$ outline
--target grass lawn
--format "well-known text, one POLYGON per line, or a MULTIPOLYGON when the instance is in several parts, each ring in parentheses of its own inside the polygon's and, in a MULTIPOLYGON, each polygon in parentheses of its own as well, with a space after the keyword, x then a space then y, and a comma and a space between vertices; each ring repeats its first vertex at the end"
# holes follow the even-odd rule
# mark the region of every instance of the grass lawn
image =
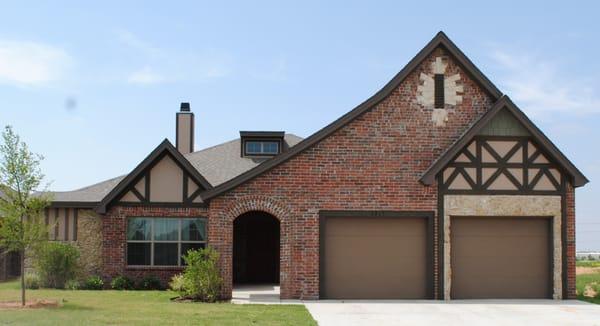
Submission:
POLYGON ((578 298, 580 300, 586 301, 598 304, 600 304, 600 293, 593 298, 584 296, 583 294, 587 285, 591 285, 591 286, 596 288, 599 293, 600 291, 600 268, 600 261, 577 261, 576 264, 578 268, 582 268, 584 272, 580 274, 579 271, 576 277, 576 286, 578 298))
MULTIPOLYGON (((236 305, 228 303, 205 304, 201 303, 178 303, 169 301, 176 293, 169 291, 82 291, 40 289, 42 290, 27 290, 28 298, 57 300, 62 303, 60 308, 0 310, 0 324, 36 325, 79 324, 91 325, 98 324, 137 324, 218 325, 316 325, 316 323, 303 305, 236 305)), ((0 283, 0 301, 15 301, 20 299, 19 283, 13 282, 0 283)))

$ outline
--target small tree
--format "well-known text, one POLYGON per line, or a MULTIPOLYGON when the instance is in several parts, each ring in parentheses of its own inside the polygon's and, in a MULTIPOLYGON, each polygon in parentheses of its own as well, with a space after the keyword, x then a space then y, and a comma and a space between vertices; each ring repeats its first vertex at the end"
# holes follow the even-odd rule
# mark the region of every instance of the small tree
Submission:
POLYGON ((6 126, 2 134, 2 143, 0 143, 0 192, 3 192, 0 196, 0 246, 11 252, 19 252, 21 265, 21 303, 25 306, 25 253, 34 251, 47 240, 48 228, 45 224, 42 214, 49 203, 49 199, 36 191, 40 188, 43 178, 39 165, 43 157, 29 151, 27 146, 13 130, 11 126, 6 126))
POLYGON ((204 249, 190 250, 182 257, 186 263, 182 276, 183 280, 183 285, 180 289, 180 294, 185 298, 206 302, 214 302, 218 299, 222 284, 222 279, 220 275, 218 266, 219 254, 213 247, 208 247, 204 249))

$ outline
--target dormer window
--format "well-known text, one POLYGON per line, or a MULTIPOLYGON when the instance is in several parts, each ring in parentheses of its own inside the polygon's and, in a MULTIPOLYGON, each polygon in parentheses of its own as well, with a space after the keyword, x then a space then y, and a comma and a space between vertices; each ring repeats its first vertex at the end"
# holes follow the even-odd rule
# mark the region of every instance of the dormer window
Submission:
POLYGON ((282 152, 284 133, 285 132, 252 131, 240 131, 242 149, 241 150, 242 156, 274 156, 282 152))
POLYGON ((247 155, 275 155, 279 153, 279 141, 265 141, 253 140, 249 140, 245 142, 245 150, 247 155))

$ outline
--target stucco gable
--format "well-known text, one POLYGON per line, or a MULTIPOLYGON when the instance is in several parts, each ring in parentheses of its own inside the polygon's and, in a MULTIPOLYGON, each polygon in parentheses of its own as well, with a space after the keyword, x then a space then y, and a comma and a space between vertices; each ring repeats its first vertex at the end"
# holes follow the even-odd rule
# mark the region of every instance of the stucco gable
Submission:
POLYGON ((102 214, 106 212, 109 205, 117 201, 123 204, 162 204, 169 203, 195 205, 204 203, 198 194, 212 188, 210 184, 166 138, 162 143, 113 189, 103 199, 98 206, 97 211, 102 214))

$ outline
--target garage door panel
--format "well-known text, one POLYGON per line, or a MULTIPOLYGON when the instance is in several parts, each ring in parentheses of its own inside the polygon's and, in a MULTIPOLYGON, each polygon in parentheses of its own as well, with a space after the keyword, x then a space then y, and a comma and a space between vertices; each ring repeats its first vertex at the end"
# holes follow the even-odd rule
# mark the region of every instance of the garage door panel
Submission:
POLYGON ((546 298, 550 296, 550 220, 545 218, 519 218, 499 217, 455 218, 451 219, 451 259, 452 273, 451 298, 546 298))
POLYGON ((323 264, 321 279, 322 285, 321 298, 364 299, 370 298, 375 299, 426 298, 426 220, 422 218, 335 217, 326 219, 322 233, 323 248, 321 265, 323 264))
POLYGON ((487 238, 473 237, 457 239, 458 240, 453 242, 453 248, 461 252, 461 257, 472 257, 485 258, 486 256, 501 257, 522 257, 539 256, 540 250, 546 250, 548 245, 548 238, 523 238, 501 237, 487 238), (474 242, 478 245, 473 246, 474 242))

